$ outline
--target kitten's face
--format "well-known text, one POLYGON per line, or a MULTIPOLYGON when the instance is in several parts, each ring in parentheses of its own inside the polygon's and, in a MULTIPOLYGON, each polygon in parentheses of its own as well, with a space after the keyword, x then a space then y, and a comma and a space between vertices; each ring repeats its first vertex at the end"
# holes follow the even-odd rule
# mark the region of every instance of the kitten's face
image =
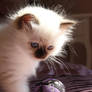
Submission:
MULTIPOLYGON (((38 8, 34 8, 34 10, 30 12, 32 12, 32 14, 28 13, 30 14, 25 14, 19 17, 15 20, 15 22, 17 25, 16 27, 20 30, 24 32, 25 35, 28 39, 25 44, 27 44, 28 49, 29 53, 29 55, 33 57, 34 59, 39 60, 40 60, 40 61, 45 59, 49 57, 50 56, 52 56, 58 54, 60 52, 61 48, 67 40, 68 39, 66 35, 65 34, 69 28, 71 28, 74 23, 75 22, 70 20, 64 19, 65 18, 59 16, 59 15, 52 11, 41 8, 42 9, 38 8)), ((26 9, 25 10, 26 12, 26 9)), ((20 13, 21 15, 21 12, 20 13)))
POLYGON ((62 43, 58 41, 61 36, 58 34, 60 33, 58 33, 54 35, 48 34, 43 33, 45 32, 41 33, 37 30, 33 30, 34 32, 33 31, 30 35, 29 33, 29 38, 30 40, 28 42, 29 49, 31 56, 32 56, 36 59, 44 60, 45 59, 52 55, 54 55, 59 51, 56 49, 60 49, 61 48, 61 44, 60 46, 56 46, 60 44, 58 43, 62 43))

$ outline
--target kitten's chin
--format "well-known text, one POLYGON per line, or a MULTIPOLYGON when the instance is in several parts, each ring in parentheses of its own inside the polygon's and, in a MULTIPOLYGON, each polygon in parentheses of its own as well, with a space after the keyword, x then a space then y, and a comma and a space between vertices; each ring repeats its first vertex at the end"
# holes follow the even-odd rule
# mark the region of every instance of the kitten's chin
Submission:
POLYGON ((44 61, 48 58, 42 59, 40 59, 36 58, 35 60, 39 62, 44 61))

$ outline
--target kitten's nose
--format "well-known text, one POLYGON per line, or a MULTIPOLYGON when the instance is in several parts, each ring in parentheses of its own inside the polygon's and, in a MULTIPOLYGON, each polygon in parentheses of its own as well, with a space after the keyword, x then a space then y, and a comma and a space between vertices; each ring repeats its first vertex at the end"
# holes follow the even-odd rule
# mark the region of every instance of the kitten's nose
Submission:
POLYGON ((44 59, 47 55, 47 53, 45 47, 40 47, 42 48, 37 49, 35 53, 36 58, 39 58, 44 59))

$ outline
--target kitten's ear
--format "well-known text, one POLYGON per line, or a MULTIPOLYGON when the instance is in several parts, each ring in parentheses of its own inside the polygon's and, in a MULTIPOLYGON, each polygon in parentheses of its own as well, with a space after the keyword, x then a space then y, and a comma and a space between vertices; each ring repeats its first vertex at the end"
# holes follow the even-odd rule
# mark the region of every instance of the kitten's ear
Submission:
POLYGON ((60 29, 65 30, 67 30, 71 28, 77 24, 77 21, 71 20, 64 20, 60 25, 60 29))
POLYGON ((38 20, 36 19, 34 15, 30 14, 24 14, 23 16, 19 17, 15 20, 15 24, 18 29, 32 29, 32 23, 31 25, 32 22, 36 24, 39 24, 38 20))

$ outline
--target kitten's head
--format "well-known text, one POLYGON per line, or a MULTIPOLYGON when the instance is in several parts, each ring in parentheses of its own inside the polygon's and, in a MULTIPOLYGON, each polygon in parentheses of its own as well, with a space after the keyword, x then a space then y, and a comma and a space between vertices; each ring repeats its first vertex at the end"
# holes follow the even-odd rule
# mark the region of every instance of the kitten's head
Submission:
MULTIPOLYGON (((40 61, 45 59, 49 57, 50 56, 54 56, 58 54, 61 50, 63 45, 65 45, 63 44, 69 40, 69 39, 67 35, 72 27, 75 23, 75 21, 67 19, 66 19, 62 16, 58 15, 58 14, 51 10, 46 9, 39 7, 27 7, 23 9, 18 12, 18 15, 13 15, 18 17, 15 17, 14 26, 16 27, 17 31, 21 32, 22 35, 24 33, 27 39, 26 39, 24 44, 28 44, 26 45, 28 48, 29 54, 34 57, 34 59, 40 60, 40 61)), ((23 35, 22 38, 24 38, 23 35)))

